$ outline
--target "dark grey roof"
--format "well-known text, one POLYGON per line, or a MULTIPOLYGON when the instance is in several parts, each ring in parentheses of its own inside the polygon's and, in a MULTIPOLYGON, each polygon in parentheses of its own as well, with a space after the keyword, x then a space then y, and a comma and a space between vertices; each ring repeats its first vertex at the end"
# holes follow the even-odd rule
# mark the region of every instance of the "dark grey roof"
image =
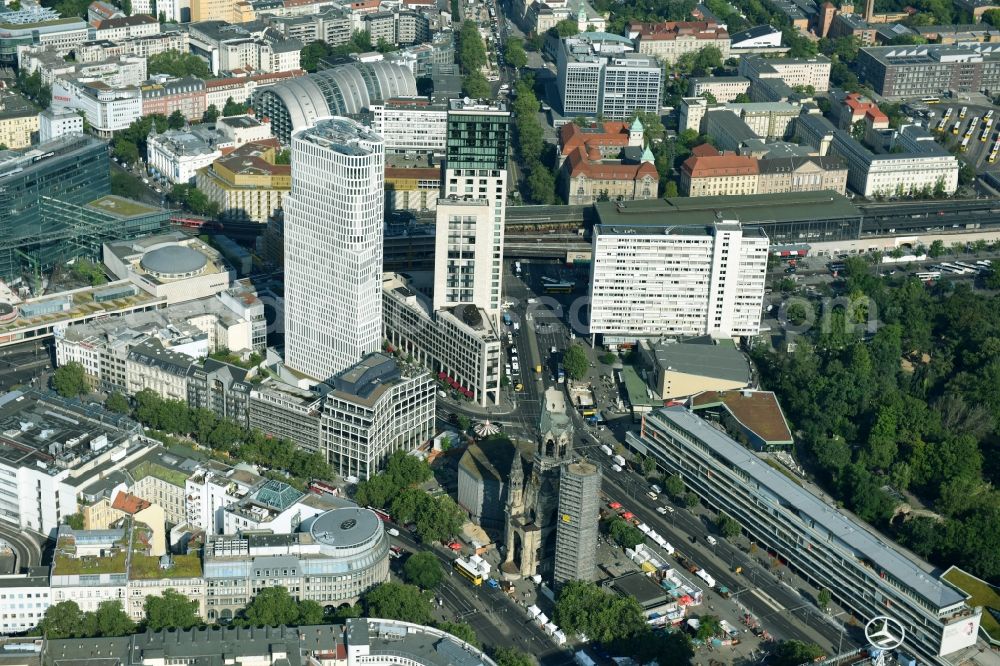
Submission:
POLYGON ((848 515, 825 503, 810 492, 770 466, 744 447, 685 408, 673 407, 659 410, 653 416, 673 423, 707 446, 712 456, 731 469, 740 469, 746 486, 758 488, 768 506, 789 507, 797 515, 795 522, 802 529, 811 524, 840 540, 853 558, 866 558, 931 604, 933 608, 945 608, 962 602, 966 597, 925 570, 926 564, 911 559, 848 515), (773 498, 782 498, 782 503, 775 502, 773 498))
POLYGON ((769 25, 765 24, 765 25, 756 26, 735 34, 731 35, 731 42, 736 45, 739 42, 774 33, 775 32, 781 32, 769 25))
POLYGON ((832 156, 810 156, 806 157, 794 156, 770 158, 759 160, 758 165, 760 173, 777 173, 793 171, 808 163, 814 163, 824 170, 834 170, 847 169, 846 165, 840 157, 832 156))
POLYGON ((369 396, 377 388, 395 381, 400 378, 401 374, 399 367, 394 359, 382 353, 371 353, 353 366, 342 371, 332 380, 335 389, 348 394, 364 398, 369 396))
POLYGON ((170 245, 154 249, 144 254, 141 260, 142 267, 151 272, 165 274, 179 274, 195 272, 204 268, 207 263, 207 258, 201 253, 191 248, 180 245, 170 245))
POLYGON ((381 532, 384 528, 381 520, 372 510, 355 507, 336 509, 329 511, 316 517, 309 526, 309 531, 316 542, 340 548, 352 548, 368 542, 376 532, 381 532))
POLYGON ((652 345, 652 350, 660 369, 733 381, 750 382, 750 369, 748 361, 731 341, 715 341, 706 336, 673 343, 656 343, 652 345))
POLYGON ((140 343, 130 349, 128 359, 132 361, 142 363, 148 366, 155 366, 176 374, 186 375, 190 366, 195 362, 193 358, 184 353, 171 351, 162 347, 159 341, 155 339, 150 340, 140 343))
POLYGON ((755 139, 758 135, 750 128, 748 124, 733 111, 720 109, 707 112, 705 120, 708 134, 712 135, 711 127, 723 128, 728 136, 732 138, 738 143, 745 140, 755 139))

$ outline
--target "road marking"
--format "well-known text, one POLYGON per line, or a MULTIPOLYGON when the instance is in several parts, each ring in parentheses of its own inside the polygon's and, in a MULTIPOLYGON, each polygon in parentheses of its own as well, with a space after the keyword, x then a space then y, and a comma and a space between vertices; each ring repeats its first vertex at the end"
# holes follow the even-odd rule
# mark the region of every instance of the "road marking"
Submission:
POLYGON ((756 596, 768 606, 774 610, 780 612, 785 608, 780 604, 771 596, 759 589, 751 589, 750 592, 756 596))

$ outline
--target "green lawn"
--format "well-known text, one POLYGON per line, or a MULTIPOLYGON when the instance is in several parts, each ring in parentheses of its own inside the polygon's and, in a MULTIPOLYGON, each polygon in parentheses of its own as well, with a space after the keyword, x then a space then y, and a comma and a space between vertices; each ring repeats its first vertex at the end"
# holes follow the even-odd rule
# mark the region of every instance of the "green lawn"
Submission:
POLYGON ((133 469, 132 473, 136 481, 140 480, 148 476, 152 476, 159 479, 176 486, 183 488, 188 477, 182 472, 169 469, 158 464, 147 461, 142 463, 133 469))
POLYGON ((986 610, 987 608, 1000 609, 1000 591, 982 580, 955 567, 952 567, 942 575, 942 578, 971 596, 970 605, 984 607, 981 623, 981 628, 987 632, 993 641, 1000 641, 1000 623, 986 610))
POLYGON ((53 575, 60 575, 118 573, 125 573, 126 557, 124 551, 109 556, 101 557, 94 556, 78 557, 71 557, 60 554, 55 555, 53 568, 53 575))
POLYGON ((202 573, 201 561, 197 555, 179 555, 173 556, 173 566, 166 570, 161 570, 159 566, 159 557, 142 555, 133 552, 130 571, 130 579, 136 580, 164 578, 187 578, 200 577, 202 573))

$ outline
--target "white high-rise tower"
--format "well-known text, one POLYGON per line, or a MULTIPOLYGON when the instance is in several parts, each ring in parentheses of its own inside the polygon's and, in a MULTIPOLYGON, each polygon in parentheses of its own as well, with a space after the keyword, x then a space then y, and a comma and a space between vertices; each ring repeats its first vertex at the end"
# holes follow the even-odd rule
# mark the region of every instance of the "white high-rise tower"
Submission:
POLYGON ((381 335, 381 279, 383 248, 384 178, 384 148, 382 138, 365 126, 347 118, 335 117, 318 120, 314 126, 297 131, 291 138, 292 172, 291 193, 284 198, 285 314, 285 366, 316 380, 326 380, 359 361, 365 354, 379 350, 381 335))

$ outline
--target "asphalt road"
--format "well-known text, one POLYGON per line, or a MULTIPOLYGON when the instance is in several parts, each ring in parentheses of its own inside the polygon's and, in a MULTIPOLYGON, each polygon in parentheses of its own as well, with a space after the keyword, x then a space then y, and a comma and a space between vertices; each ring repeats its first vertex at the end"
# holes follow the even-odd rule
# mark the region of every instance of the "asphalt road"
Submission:
POLYGON ((8 523, 0 522, 0 538, 8 544, 14 552, 16 562, 15 566, 16 572, 27 568, 40 565, 42 561, 42 548, 32 535, 8 523))
POLYGON ((516 647, 535 656, 542 666, 561 666, 573 663, 571 653, 558 647, 539 627, 529 620, 524 610, 503 591, 484 585, 477 588, 464 578, 453 573, 452 563, 455 558, 453 554, 437 546, 428 547, 417 543, 406 530, 399 528, 400 535, 389 539, 410 551, 428 550, 437 556, 448 573, 443 582, 435 591, 452 620, 466 622, 473 628, 484 647, 501 646, 516 647))

